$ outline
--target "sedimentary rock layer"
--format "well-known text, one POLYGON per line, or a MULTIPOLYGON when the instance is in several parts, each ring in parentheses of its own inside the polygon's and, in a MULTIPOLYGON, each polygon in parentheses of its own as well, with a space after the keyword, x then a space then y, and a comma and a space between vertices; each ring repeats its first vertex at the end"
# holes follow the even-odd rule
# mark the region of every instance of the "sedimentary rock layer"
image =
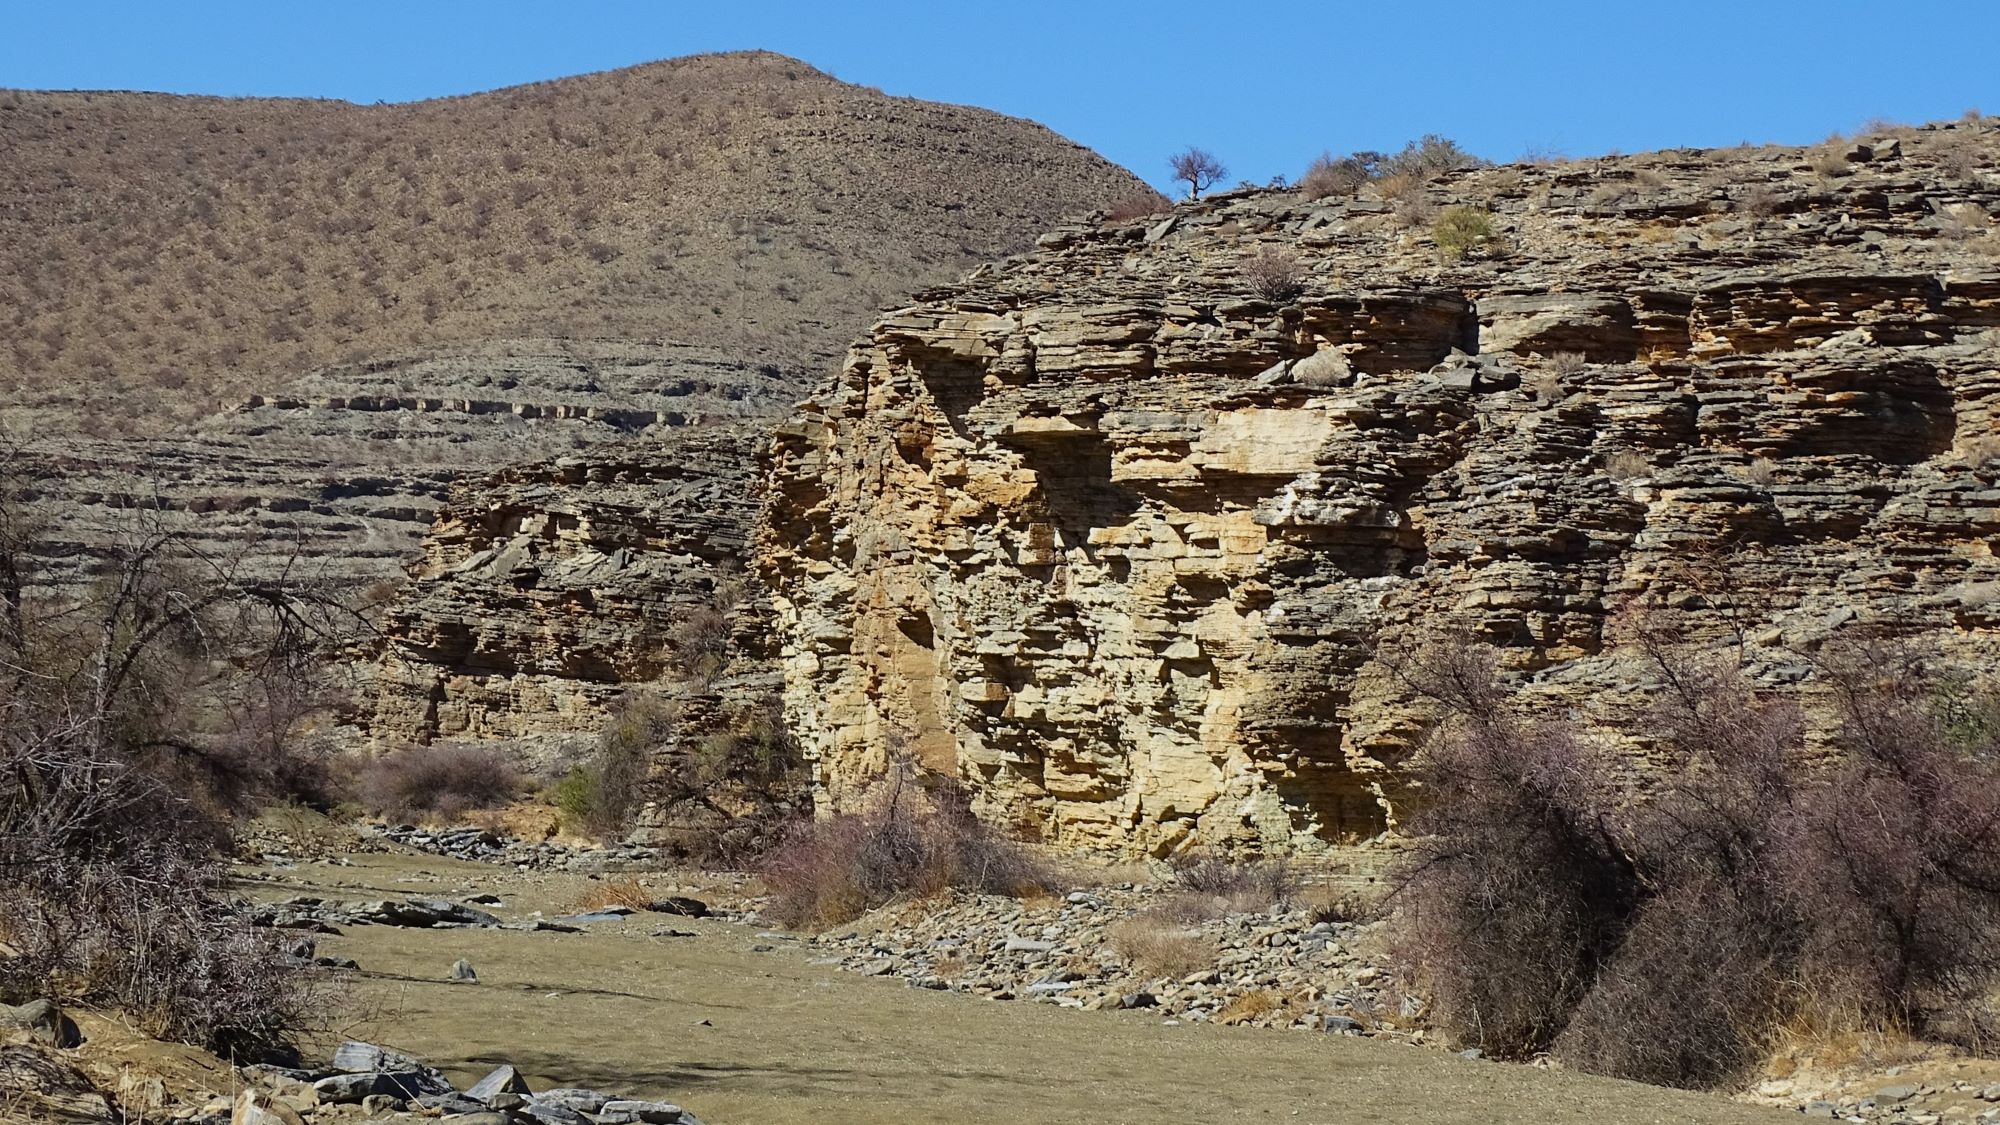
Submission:
POLYGON ((1645 704, 1646 682, 1624 648, 1639 613, 1673 611, 1695 643, 1739 643, 1766 684, 1807 680, 1805 655, 1845 629, 1890 626, 1972 660, 1999 651, 2000 392, 2000 131, 1969 121, 1848 147, 1690 152, 1456 173, 1391 199, 1252 189, 1179 206, 1170 216, 1071 228, 881 321, 778 439, 758 566, 775 593, 791 721, 814 762, 823 807, 852 806, 896 753, 964 780, 984 813, 1065 846, 1158 853, 1198 844, 1285 849, 1376 837, 1406 808, 1404 771, 1423 717, 1399 665, 1434 638, 1459 632, 1495 646, 1531 701, 1605 724, 1606 744, 1645 757, 1618 722, 1645 704), (1461 261, 1443 259, 1429 221, 1446 204, 1483 211, 1494 238, 1461 261), (1298 296, 1259 288, 1247 263, 1266 250, 1292 262, 1298 296))

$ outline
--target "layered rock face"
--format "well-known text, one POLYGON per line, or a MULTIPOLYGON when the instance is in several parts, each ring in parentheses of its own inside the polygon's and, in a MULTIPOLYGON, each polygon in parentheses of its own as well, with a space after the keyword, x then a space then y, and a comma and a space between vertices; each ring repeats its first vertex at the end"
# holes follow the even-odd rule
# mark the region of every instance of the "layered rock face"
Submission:
POLYGON ((740 572, 757 513, 753 469, 764 431, 753 422, 688 428, 571 457, 523 466, 459 486, 427 537, 407 589, 384 616, 382 654, 370 670, 362 717, 374 738, 392 741, 507 739, 594 730, 625 685, 658 679, 671 655, 667 637, 676 621, 714 602, 719 588, 740 572))
MULTIPOLYGON (((804 368, 687 345, 660 342, 517 340, 435 355, 391 358, 317 371, 275 396, 254 396, 212 415, 186 437, 174 439, 30 434, 5 467, 10 495, 30 504, 48 530, 38 541, 45 578, 58 582, 86 579, 103 557, 101 549, 143 520, 176 527, 213 558, 240 559, 245 570, 363 586, 399 578, 457 481, 481 479, 497 465, 577 454, 600 445, 662 440, 683 429, 771 416, 794 403, 807 377, 804 368)), ((734 471, 746 482, 753 476, 747 462, 734 471)))
POLYGON ((776 596, 790 720, 815 764, 822 807, 852 806, 896 753, 964 779, 985 814, 1063 846, 1158 854, 1199 844, 1278 850, 1374 838, 1407 807, 1403 768, 1424 714, 1399 667, 1434 639, 1459 633, 1494 646, 1531 702, 1604 724, 1611 745, 1647 693, 1626 644, 1642 611, 1672 611, 1695 643, 1739 643, 1766 684, 1807 680, 1807 653, 1842 631, 1874 626, 1915 633, 1966 660, 2000 653, 2000 415, 2000 174, 1994 124, 1969 121, 1838 148, 1696 152, 1456 173, 1393 200, 1262 190, 1216 196, 1145 221, 1072 228, 882 320, 778 440, 758 564, 776 596), (1486 212, 1494 239, 1462 262, 1441 259, 1429 217, 1452 203, 1486 212))

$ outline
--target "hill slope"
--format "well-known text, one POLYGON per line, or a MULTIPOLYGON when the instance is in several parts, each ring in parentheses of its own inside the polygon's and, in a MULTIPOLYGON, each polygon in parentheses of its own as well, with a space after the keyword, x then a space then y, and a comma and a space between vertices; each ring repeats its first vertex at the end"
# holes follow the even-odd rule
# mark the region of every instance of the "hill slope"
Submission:
POLYGON ((0 380, 26 390, 11 407, 57 425, 87 417, 99 433, 162 432, 253 390, 268 391, 319 365, 511 337, 666 338, 788 365, 821 366, 887 301, 1019 247, 1059 218, 1148 190, 1132 175, 1037 125, 982 110, 893 97, 837 81, 795 60, 760 52, 692 57, 479 94, 401 105, 121 93, 0 92, 0 380))

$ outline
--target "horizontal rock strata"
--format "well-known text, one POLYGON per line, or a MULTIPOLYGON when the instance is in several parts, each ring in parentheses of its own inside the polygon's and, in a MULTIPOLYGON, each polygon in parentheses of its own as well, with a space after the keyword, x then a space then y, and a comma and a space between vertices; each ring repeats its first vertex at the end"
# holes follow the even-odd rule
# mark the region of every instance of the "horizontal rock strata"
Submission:
POLYGON ((890 757, 906 753, 967 783, 983 813, 1062 846, 1156 853, 1202 844, 1285 850, 1374 838, 1395 824, 1422 713, 1396 667, 1431 638, 1460 632, 1495 646, 1536 705, 1616 726, 1645 703, 1646 683, 1623 649, 1638 606, 1669 607, 1694 641, 1739 641, 1768 684, 1806 679, 1802 654, 1857 626, 1894 626, 1973 659, 1993 654, 2000 615, 2000 416, 1999 134, 1991 122, 1918 129, 1834 156, 1791 148, 1687 153, 1457 172, 1396 201, 1257 190, 1227 193, 1134 223, 1077 227, 884 318, 778 439, 759 566, 776 595, 791 721, 813 761, 824 807, 856 806, 890 757), (1446 262, 1425 219, 1447 204, 1485 210, 1495 249, 1446 262), (1264 250, 1291 258, 1301 295, 1259 293, 1244 265, 1264 250))

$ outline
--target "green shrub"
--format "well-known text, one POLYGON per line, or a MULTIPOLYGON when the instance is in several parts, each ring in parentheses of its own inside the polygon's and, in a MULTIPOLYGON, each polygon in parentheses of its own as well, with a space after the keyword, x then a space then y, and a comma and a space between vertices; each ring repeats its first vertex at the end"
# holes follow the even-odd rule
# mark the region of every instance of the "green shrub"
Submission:
POLYGON ((1490 249, 1496 243, 1496 236, 1490 216, 1484 210, 1466 205, 1457 205, 1445 209, 1438 217, 1432 227, 1432 235, 1442 259, 1452 262, 1459 261, 1474 251, 1490 249))
POLYGON ((588 760, 572 768, 549 792, 568 829, 601 838, 619 837, 630 828, 634 810, 641 802, 650 760, 656 748, 665 743, 678 716, 676 707, 646 692, 628 695, 613 713, 588 760))

